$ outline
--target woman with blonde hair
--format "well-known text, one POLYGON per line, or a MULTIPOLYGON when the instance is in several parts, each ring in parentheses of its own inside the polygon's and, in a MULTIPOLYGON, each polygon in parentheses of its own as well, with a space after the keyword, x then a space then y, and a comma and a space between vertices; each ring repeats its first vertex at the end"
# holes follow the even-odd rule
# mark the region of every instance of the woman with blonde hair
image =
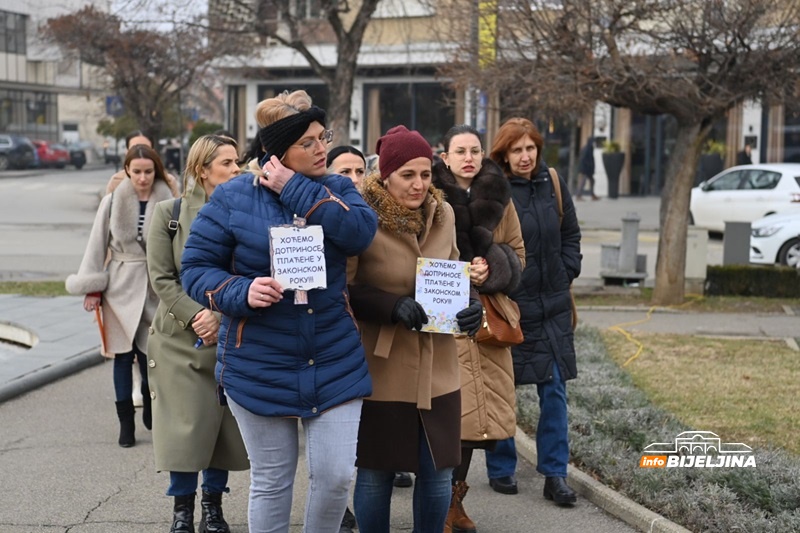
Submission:
POLYGON ((222 494, 227 491, 228 471, 249 469, 246 451, 235 420, 227 406, 220 405, 216 393, 215 364, 219 316, 190 298, 182 288, 179 274, 182 254, 192 222, 217 186, 239 174, 236 142, 224 136, 206 135, 197 139, 188 153, 182 198, 158 203, 149 234, 148 269, 152 285, 160 300, 152 326, 148 346, 149 380, 153 409, 153 442, 156 471, 169 471, 170 479, 167 495, 174 498, 172 533, 192 533, 198 473, 202 471, 202 487, 200 531, 224 533, 229 531, 221 506, 222 494))
POLYGON ((121 447, 132 447, 135 443, 134 407, 132 398, 134 357, 138 362, 142 378, 141 388, 144 401, 143 422, 146 428, 151 428, 151 406, 147 380, 146 349, 148 333, 159 299, 150 286, 146 263, 146 252, 148 233, 157 203, 172 197, 162 162, 156 152, 147 145, 135 145, 128 150, 124 164, 126 176, 113 193, 109 193, 101 200, 78 273, 66 278, 66 290, 72 294, 84 294, 84 310, 94 312, 102 303, 102 317, 105 334, 104 356, 114 357, 113 374, 117 414, 120 424, 118 443, 121 447))
POLYGON ((220 185, 194 221, 183 255, 181 276, 184 288, 193 299, 223 314, 218 336, 216 376, 221 390, 239 425, 252 466, 248 518, 250 533, 289 532, 293 485, 298 459, 298 418, 304 426, 309 482, 303 531, 317 533, 337 533, 345 510, 354 467, 362 399, 373 391, 361 341, 348 301, 346 282, 346 258, 359 254, 370 245, 377 227, 377 218, 348 178, 326 174, 326 150, 333 133, 325 128, 326 112, 314 105, 303 90, 263 100, 257 107, 258 143, 252 155, 258 159, 258 169, 220 185), (298 294, 280 284, 272 275, 270 226, 292 225, 299 216, 307 226, 318 226, 324 236, 320 258, 325 264, 325 286, 298 294))

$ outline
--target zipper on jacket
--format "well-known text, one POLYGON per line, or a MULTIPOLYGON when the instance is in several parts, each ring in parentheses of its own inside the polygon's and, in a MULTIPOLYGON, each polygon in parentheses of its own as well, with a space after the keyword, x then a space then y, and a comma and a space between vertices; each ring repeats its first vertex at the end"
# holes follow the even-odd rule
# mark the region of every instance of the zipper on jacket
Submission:
POLYGON ((240 321, 237 327, 237 331, 236 342, 235 347, 240 349, 242 340, 244 326, 247 321, 247 317, 243 317, 240 321))
POLYGON ((206 291, 205 294, 209 301, 209 307, 211 311, 215 310, 221 313, 221 309, 216 305, 214 299, 214 295, 222 289, 230 282, 241 276, 232 276, 226 280, 220 285, 215 289, 206 291))
POLYGON ((332 192, 328 187, 324 186, 325 190, 328 192, 329 196, 328 198, 324 198, 312 206, 309 211, 305 214, 303 218, 308 219, 313 212, 321 205, 328 202, 334 202, 339 205, 347 211, 351 210, 348 206, 332 193, 332 192))
POLYGON ((344 297, 346 309, 352 320, 357 330, 360 334, 360 329, 357 320, 351 307, 349 297, 349 293, 347 290, 343 290, 342 293, 344 297))

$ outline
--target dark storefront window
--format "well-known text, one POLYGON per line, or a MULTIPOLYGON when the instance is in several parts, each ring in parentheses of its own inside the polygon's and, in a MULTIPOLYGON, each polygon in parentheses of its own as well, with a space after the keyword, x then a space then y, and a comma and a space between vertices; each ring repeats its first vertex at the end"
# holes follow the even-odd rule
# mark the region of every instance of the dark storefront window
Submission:
POLYGON ((35 138, 40 138, 48 140, 58 140, 57 99, 55 94, 32 91, 6 90, 0 89, 0 131, 17 133, 35 138))
POLYGON ((384 134, 388 129, 397 125, 404 125, 410 129, 414 129, 420 132, 432 146, 436 145, 449 128, 453 126, 455 118, 452 102, 454 97, 452 90, 447 89, 436 83, 409 83, 377 86, 380 94, 379 110, 380 114, 380 135, 384 134))
POLYGON ((784 137, 783 141, 784 147, 784 153, 783 162, 800 163, 800 114, 796 115, 787 112, 784 122, 784 137))
POLYGON ((257 89, 258 97, 259 102, 267 98, 273 97, 285 91, 293 92, 297 90, 303 90, 308 93, 312 100, 313 104, 326 110, 329 102, 329 91, 327 85, 296 84, 290 85, 259 85, 257 89))

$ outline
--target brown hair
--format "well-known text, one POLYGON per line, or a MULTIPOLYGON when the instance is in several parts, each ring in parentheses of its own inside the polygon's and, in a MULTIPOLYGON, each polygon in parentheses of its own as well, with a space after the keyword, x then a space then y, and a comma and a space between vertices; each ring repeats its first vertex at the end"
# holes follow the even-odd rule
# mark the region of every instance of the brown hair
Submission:
POLYGON ((124 168, 127 175, 128 173, 127 169, 133 159, 148 159, 152 160, 154 164, 155 176, 156 180, 160 179, 169 185, 163 164, 157 152, 152 148, 146 145, 140 144, 136 144, 128 149, 124 163, 124 168))
POLYGON ((540 132, 530 120, 518 117, 514 117, 507 120, 497 131, 489 156, 494 161, 502 168, 506 175, 510 175, 511 171, 507 158, 507 153, 512 145, 526 135, 532 139, 537 148, 537 153, 535 165, 532 174, 536 174, 539 170, 542 156, 544 139, 540 132))

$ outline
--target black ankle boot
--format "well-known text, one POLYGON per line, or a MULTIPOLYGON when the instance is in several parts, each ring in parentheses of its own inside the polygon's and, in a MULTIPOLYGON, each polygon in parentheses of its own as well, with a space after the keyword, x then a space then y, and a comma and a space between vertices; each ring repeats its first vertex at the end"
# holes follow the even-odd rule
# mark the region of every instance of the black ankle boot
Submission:
POLYGON ((116 409, 120 424, 120 432, 118 442, 119 446, 124 447, 132 447, 135 443, 135 435, 134 408, 132 399, 128 399, 116 402, 116 409))
POLYGON ((564 478, 556 477, 546 477, 543 494, 546 499, 551 500, 560 505, 570 505, 575 503, 577 499, 576 493, 566 484, 566 480, 564 478))
POLYGON ((149 390, 147 394, 143 395, 143 412, 142 410, 143 423, 146 429, 151 430, 152 428, 152 422, 151 399, 149 395, 149 390))
POLYGON ((174 497, 173 520, 170 533, 195 533, 193 521, 194 517, 193 515, 194 511, 196 494, 174 497))
POLYGON ((202 514, 199 526, 199 533, 229 533, 230 531, 228 524, 224 519, 221 505, 222 493, 210 493, 203 491, 201 500, 202 514))

